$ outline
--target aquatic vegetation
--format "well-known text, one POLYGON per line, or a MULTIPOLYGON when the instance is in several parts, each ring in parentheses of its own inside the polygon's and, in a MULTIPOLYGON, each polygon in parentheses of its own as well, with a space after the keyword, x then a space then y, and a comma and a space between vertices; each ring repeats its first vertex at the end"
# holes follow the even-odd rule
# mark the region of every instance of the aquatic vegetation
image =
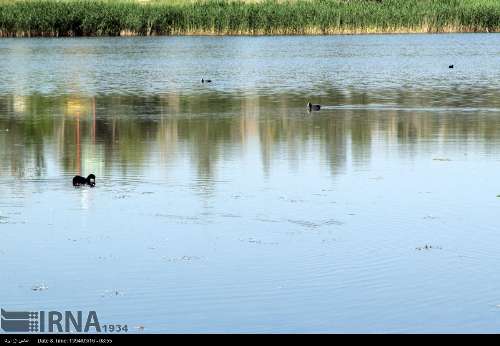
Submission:
POLYGON ((148 1, 128 0, 18 0, 12 1, 0 0, 0 36, 88 36, 210 34, 214 35, 237 34, 265 35, 270 34, 329 34, 352 33, 415 32, 493 32, 500 30, 500 2, 495 0, 385 0, 381 1, 365 0, 263 0, 259 1, 229 0, 152 0, 148 1))
POLYGON ((452 161, 451 159, 447 158, 434 158, 433 161, 440 161, 447 162, 452 161))
POLYGON ((189 262, 199 260, 203 259, 202 258, 197 256, 189 256, 185 255, 181 257, 171 257, 171 258, 163 256, 162 258, 168 262, 189 262))
POLYGON ((112 296, 120 296, 124 293, 117 289, 112 289, 114 290, 105 290, 101 295, 101 297, 112 296))
POLYGON ((32 287, 31 290, 37 292, 48 290, 48 286, 42 283, 43 284, 37 284, 32 287))
POLYGON ((442 250, 442 247, 438 246, 427 245, 427 243, 425 246, 417 247, 416 249, 417 251, 430 250, 435 249, 442 250))

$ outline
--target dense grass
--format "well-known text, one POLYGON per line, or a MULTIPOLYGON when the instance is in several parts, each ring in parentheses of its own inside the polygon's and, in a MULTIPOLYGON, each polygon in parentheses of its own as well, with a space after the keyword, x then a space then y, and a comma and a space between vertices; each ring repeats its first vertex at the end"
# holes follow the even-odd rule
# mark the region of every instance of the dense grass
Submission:
POLYGON ((254 0, 241 1, 223 0, 149 0, 31 0, 18 0, 12 1, 0 0, 0 36, 60 36, 143 35, 206 34, 322 34, 388 32, 500 32, 500 0, 292 0, 288 1, 254 0))

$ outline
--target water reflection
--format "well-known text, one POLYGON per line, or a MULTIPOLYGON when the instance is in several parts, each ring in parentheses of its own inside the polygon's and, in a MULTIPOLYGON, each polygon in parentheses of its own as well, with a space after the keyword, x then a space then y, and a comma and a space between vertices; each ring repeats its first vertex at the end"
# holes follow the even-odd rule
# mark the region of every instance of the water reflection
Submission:
POLYGON ((292 94, 265 96, 247 96, 217 92, 199 95, 165 94, 148 97, 132 96, 100 96, 88 97, 77 95, 56 96, 38 95, 8 95, 0 98, 0 151, 2 175, 19 177, 40 177, 47 174, 50 160, 56 165, 52 168, 65 174, 85 174, 92 171, 102 176, 115 171, 122 175, 139 174, 152 162, 159 162, 164 165, 187 157, 198 177, 207 181, 216 179, 216 168, 220 161, 230 161, 239 158, 247 146, 258 145, 264 174, 268 174, 275 160, 285 159, 292 165, 300 165, 301 158, 314 157, 328 166, 332 174, 342 172, 347 162, 362 166, 370 161, 374 144, 381 143, 399 143, 398 150, 405 155, 413 155, 428 142, 455 142, 465 146, 472 139, 485 147, 498 145, 500 122, 496 116, 500 111, 500 92, 494 91, 479 95, 461 93, 459 97, 445 98, 435 93, 400 92, 396 97, 399 106, 380 105, 381 100, 395 97, 389 93, 372 96, 361 93, 332 90, 321 98, 321 102, 327 105, 322 112, 308 114, 302 101, 292 94), (434 99, 446 100, 438 105, 434 99))

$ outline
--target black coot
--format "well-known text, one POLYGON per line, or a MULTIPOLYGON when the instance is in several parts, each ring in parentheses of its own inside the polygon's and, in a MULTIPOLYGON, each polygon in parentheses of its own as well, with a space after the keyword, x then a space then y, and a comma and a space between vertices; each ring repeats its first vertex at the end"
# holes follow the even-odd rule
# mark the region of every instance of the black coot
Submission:
POLYGON ((78 175, 73 178, 73 186, 89 185, 90 187, 94 187, 95 185, 95 179, 96 179, 94 174, 91 174, 86 178, 78 175))
POLYGON ((307 105, 309 111, 319 111, 321 109, 321 105, 317 104, 311 104, 310 101, 307 105))

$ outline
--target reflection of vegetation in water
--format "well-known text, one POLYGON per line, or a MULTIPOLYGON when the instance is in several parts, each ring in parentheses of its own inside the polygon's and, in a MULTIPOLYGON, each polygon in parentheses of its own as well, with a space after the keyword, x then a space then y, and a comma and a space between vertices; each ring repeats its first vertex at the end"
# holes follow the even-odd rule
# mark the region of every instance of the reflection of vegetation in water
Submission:
MULTIPOLYGON (((71 174, 90 170, 108 172, 117 171, 125 175, 141 169, 150 162, 165 164, 179 158, 188 158, 200 179, 210 180, 215 177, 218 163, 233 160, 243 154, 247 145, 258 145, 264 172, 269 173, 274 163, 285 158, 289 165, 297 166, 310 157, 318 157, 329 166, 333 174, 343 169, 348 161, 363 166, 371 157, 374 140, 399 143, 399 149, 412 154, 433 140, 446 138, 456 140, 457 145, 465 145, 469 139, 479 139, 492 150, 500 133, 500 121, 487 113, 477 117, 477 112, 440 112, 438 108, 422 112, 405 110, 432 105, 435 98, 446 99, 437 92, 418 94, 400 91, 397 98, 400 108, 337 108, 309 114, 305 110, 303 100, 295 95, 248 96, 219 93, 186 96, 177 94, 158 95, 149 97, 125 96, 104 96, 93 98, 70 96, 53 97, 37 95, 0 97, 0 150, 1 170, 3 174, 19 176, 40 175, 46 171, 48 161, 55 160, 62 171, 71 174)), ((388 95, 366 94, 352 91, 329 90, 320 100, 325 105, 360 105, 364 103, 377 104, 388 95)), ((489 91, 484 100, 489 108, 498 106, 498 91, 489 91)), ((481 95, 464 96, 464 100, 474 96, 477 103, 481 95)), ((450 105, 440 103, 444 109, 450 105)), ((456 107, 462 104, 451 101, 456 107)))
POLYGON ((51 103, 48 99, 34 94, 29 100, 20 96, 6 98, 0 108, 4 112, 12 109, 22 112, 23 115, 21 119, 16 116, 0 119, 0 129, 4 131, 4 135, 1 142, 1 154, 0 159, 4 164, 9 161, 10 173, 16 176, 31 175, 40 176, 45 169, 44 145, 46 140, 54 135, 54 120, 51 116, 49 108, 51 103), (33 167, 26 167, 25 164, 29 161, 33 161, 33 167))
POLYGON ((500 27, 500 3, 496 0, 352 0, 348 1, 328 0, 255 1, 205 0, 196 1, 184 0, 171 1, 167 0, 148 1, 144 0, 36 0, 0 0, 0 34, 24 36, 134 35, 209 34, 307 34, 393 32, 489 32, 498 31, 500 27))

